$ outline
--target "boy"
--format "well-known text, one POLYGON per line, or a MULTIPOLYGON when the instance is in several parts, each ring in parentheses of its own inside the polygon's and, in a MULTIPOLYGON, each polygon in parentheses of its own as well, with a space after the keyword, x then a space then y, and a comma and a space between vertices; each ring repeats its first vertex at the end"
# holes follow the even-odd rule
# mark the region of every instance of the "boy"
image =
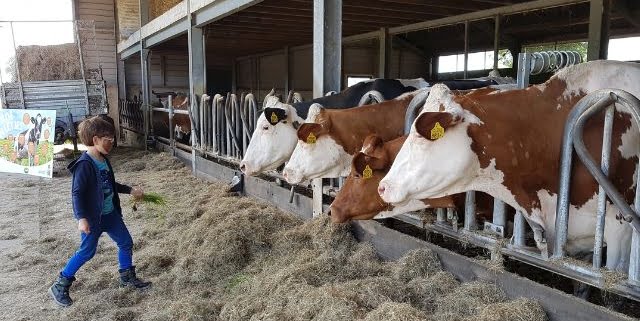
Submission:
POLYGON ((92 117, 82 122, 79 127, 79 135, 81 140, 89 149, 67 167, 73 173, 72 190, 72 199, 74 215, 78 222, 78 228, 81 233, 81 243, 79 248, 69 260, 64 268, 59 274, 57 281, 49 288, 49 292, 57 304, 64 306, 70 306, 73 302, 69 295, 69 288, 75 279, 74 275, 79 269, 84 264, 94 256, 100 235, 105 232, 115 241, 118 247, 118 255, 120 279, 121 286, 130 286, 140 289, 148 288, 151 283, 142 281, 136 277, 135 268, 132 264, 132 252, 133 242, 131 236, 124 223, 118 193, 130 194, 136 198, 140 198, 144 195, 142 189, 138 187, 133 188, 116 182, 110 162, 105 156, 111 151, 114 140, 115 129, 111 124, 97 117, 92 117))

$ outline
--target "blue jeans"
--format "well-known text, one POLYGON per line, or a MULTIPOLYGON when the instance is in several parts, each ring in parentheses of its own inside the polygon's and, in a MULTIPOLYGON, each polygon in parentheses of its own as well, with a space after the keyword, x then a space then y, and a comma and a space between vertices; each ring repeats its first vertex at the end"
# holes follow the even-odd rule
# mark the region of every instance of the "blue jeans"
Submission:
POLYGON ((69 260, 64 268, 61 272, 62 276, 69 278, 73 277, 80 268, 95 255, 99 239, 103 232, 106 232, 109 236, 118 246, 118 259, 120 269, 127 269, 132 267, 132 254, 133 240, 121 216, 112 213, 107 215, 102 215, 99 227, 91 226, 91 230, 89 234, 81 233, 81 243, 79 248, 69 260))

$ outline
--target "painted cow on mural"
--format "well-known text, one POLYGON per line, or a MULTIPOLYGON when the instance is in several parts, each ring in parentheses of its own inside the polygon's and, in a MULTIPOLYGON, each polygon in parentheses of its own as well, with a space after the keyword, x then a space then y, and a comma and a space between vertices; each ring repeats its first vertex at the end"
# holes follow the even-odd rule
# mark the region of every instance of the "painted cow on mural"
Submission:
MULTIPOLYGON (((378 184, 388 171, 407 136, 402 136, 391 141, 385 142, 377 135, 370 135, 365 140, 361 151, 355 154, 351 166, 351 171, 336 196, 330 207, 331 220, 336 223, 346 222, 352 220, 362 220, 387 218, 409 212, 427 208, 454 208, 460 213, 464 212, 465 202, 465 194, 461 193, 434 199, 413 200, 402 206, 394 206, 383 201, 377 193, 378 184)), ((483 220, 490 219, 492 214, 493 198, 483 193, 476 193, 476 218, 483 220)))
MULTIPOLYGON (((640 97, 640 64, 612 61, 592 61, 563 69, 546 82, 521 90, 503 91, 475 91, 465 95, 455 95, 445 86, 435 86, 388 173, 379 184, 378 192, 385 203, 402 204, 414 199, 434 198, 472 190, 485 192, 522 211, 534 229, 536 242, 540 248, 546 248, 554 239, 562 135, 569 112, 582 97, 599 89, 618 88, 640 97), (543 239, 543 230, 547 243, 543 239)), ((567 250, 570 255, 590 251, 593 246, 598 185, 581 163, 576 161, 573 168, 567 250)), ((632 120, 628 111, 617 104, 613 130, 612 151, 609 177, 628 202, 632 204, 640 145, 638 127, 632 120)), ((607 268, 623 271, 627 269, 631 231, 630 225, 616 222, 617 209, 609 203, 607 214, 604 239, 607 245, 607 268)), ((599 159, 601 151, 603 114, 590 119, 585 128, 584 137, 586 145, 594 159, 599 159)))
MULTIPOLYGON (((322 177, 327 178, 334 178, 348 175, 353 155, 361 149, 363 140, 370 134, 378 134, 384 142, 403 135, 405 114, 413 98, 418 91, 402 95, 394 99, 377 104, 367 105, 344 110, 335 110, 312 107, 306 120, 297 131, 298 141, 289 161, 282 172, 285 178, 290 184, 297 184, 305 180, 322 177)), ((490 81, 472 81, 464 80, 447 82, 449 86, 456 89, 465 90, 492 85, 490 81)))
POLYGON ((262 172, 275 169, 285 163, 290 157, 296 145, 297 139, 296 131, 300 125, 304 123, 310 108, 313 105, 331 109, 344 109, 357 106, 362 96, 370 91, 375 90, 381 93, 384 99, 392 99, 404 93, 428 86, 427 82, 420 78, 411 80, 377 79, 356 84, 337 94, 318 98, 311 101, 289 104, 282 103, 276 96, 266 96, 263 103, 264 111, 258 118, 257 124, 244 157, 239 168, 247 175, 256 175, 262 172))

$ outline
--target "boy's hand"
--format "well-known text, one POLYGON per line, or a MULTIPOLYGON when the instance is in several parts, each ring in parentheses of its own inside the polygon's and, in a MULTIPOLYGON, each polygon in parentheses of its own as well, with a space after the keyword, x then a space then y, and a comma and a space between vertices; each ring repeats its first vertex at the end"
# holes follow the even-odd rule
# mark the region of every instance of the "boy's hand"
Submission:
POLYGON ((131 193, 131 194, 133 198, 138 200, 142 198, 144 194, 144 193, 141 187, 137 186, 132 188, 131 193))
POLYGON ((90 227, 87 219, 83 218, 78 221, 78 229, 82 232, 86 234, 90 234, 90 227))

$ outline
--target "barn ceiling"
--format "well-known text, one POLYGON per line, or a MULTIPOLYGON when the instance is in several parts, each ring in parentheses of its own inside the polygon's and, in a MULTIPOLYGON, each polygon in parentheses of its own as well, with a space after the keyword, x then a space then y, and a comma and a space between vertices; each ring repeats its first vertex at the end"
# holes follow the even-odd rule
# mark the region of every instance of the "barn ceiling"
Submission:
MULTIPOLYGON (((281 49, 286 46, 293 46, 313 43, 313 0, 267 0, 207 25, 206 30, 208 56, 232 57, 242 56, 281 49)), ((343 0, 342 32, 344 37, 395 27, 514 4, 528 2, 528 0, 343 0)), ((574 5, 503 16, 500 29, 501 46, 506 47, 531 43, 587 39, 589 16, 589 2, 574 5)), ((464 44, 464 26, 460 24, 397 35, 426 54, 462 51, 464 44)), ((611 35, 640 34, 640 0, 613 0, 611 18, 611 35)), ((470 22, 470 50, 493 48, 494 26, 493 19, 470 22)), ((180 47, 186 49, 186 37, 182 36, 164 44, 163 47, 180 47)))

